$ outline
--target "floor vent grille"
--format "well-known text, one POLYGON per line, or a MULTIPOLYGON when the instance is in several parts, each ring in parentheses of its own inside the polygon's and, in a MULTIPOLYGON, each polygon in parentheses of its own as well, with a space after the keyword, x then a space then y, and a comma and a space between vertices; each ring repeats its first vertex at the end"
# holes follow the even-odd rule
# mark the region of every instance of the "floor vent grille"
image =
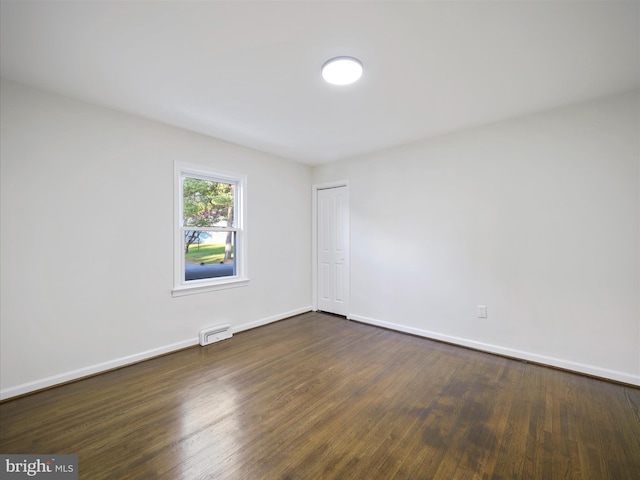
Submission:
POLYGON ((226 339, 231 338, 233 334, 230 324, 225 324, 217 326, 204 329, 200 331, 199 336, 200 345, 203 346, 207 345, 226 339))

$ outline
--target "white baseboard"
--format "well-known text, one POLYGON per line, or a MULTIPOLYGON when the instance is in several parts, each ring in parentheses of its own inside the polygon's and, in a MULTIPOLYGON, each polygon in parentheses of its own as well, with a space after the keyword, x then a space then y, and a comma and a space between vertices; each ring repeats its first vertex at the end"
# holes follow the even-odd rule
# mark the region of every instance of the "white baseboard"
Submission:
POLYGON ((392 330, 467 347, 477 350, 529 361, 554 367, 634 385, 640 386, 640 375, 636 375, 585 364, 548 356, 480 342, 398 324, 378 320, 358 315, 351 314, 346 318, 359 322, 382 327, 392 330))
POLYGON ((232 328, 235 334, 236 333, 261 326, 301 314, 306 313, 312 311, 312 306, 306 306, 301 308, 280 314, 272 316, 259 320, 252 322, 246 323, 232 328))
MULTIPOLYGON (((199 340, 196 335, 194 338, 120 358, 53 376, 0 390, 0 400, 7 399, 82 378, 132 364, 185 348, 199 344, 199 340)), ((309 306, 241 325, 233 328, 234 333, 264 325, 296 315, 311 311, 311 307, 309 306)))
POLYGON ((192 346, 197 345, 199 341, 198 336, 194 338, 124 357, 82 368, 61 374, 48 377, 43 379, 25 383, 14 387, 0 390, 0 400, 32 392, 89 376, 142 361, 168 353, 192 346))

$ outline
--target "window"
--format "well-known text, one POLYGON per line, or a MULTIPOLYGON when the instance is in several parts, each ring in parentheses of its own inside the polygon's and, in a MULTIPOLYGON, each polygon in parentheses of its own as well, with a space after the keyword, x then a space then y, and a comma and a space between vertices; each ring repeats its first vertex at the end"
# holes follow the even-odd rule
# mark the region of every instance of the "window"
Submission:
POLYGON ((244 212, 244 201, 246 178, 241 175, 211 170, 205 168, 176 163, 175 210, 174 296, 183 295, 239 286, 247 285, 246 266, 244 212))

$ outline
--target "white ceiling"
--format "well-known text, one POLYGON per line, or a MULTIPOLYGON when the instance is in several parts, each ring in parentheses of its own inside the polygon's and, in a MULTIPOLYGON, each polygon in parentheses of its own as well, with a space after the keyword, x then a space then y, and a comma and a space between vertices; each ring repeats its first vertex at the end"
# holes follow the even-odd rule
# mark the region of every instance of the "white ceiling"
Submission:
POLYGON ((440 1, 334 2, 112 1, 2 1, 0 15, 0 69, 4 77, 91 102, 121 110, 309 164, 332 161, 460 129, 640 87, 640 2, 636 1, 440 1), (357 84, 340 88, 322 82, 319 69, 328 58, 340 55, 357 56, 364 64, 365 74, 357 84))

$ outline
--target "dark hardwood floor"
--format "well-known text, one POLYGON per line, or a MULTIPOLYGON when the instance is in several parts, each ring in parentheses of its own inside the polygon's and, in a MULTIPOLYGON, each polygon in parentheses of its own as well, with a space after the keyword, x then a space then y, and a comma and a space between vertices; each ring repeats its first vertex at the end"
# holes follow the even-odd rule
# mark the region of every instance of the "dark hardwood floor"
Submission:
POLYGON ((196 347, 0 404, 0 453, 78 453, 80 479, 391 479, 588 479, 637 480, 640 476, 640 389, 624 386, 393 332, 318 313, 309 313, 236 335, 231 339, 204 348, 196 347))

